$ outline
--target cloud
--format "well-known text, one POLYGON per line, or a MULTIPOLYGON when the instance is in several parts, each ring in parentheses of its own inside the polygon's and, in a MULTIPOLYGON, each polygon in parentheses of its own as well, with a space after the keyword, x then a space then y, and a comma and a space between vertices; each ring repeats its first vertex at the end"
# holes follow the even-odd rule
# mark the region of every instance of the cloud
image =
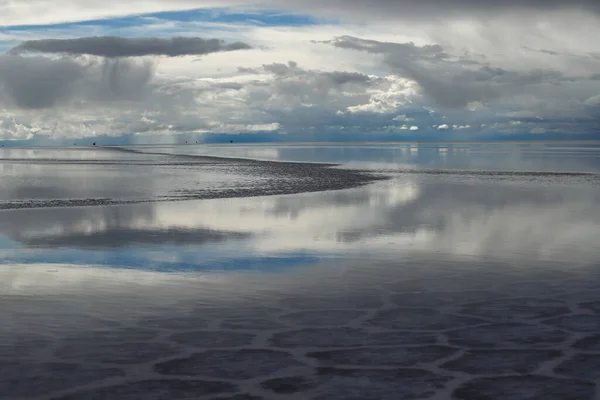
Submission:
MULTIPOLYGON (((420 105, 421 97, 416 89, 413 81, 393 75, 379 76, 343 71, 326 71, 306 69, 291 61, 286 64, 278 63, 265 65, 251 70, 244 69, 243 72, 263 76, 261 80, 247 82, 243 90, 230 93, 229 104, 243 103, 253 110, 255 116, 262 116, 278 123, 283 133, 302 133, 309 136, 336 132, 340 134, 367 133, 374 131, 397 132, 398 120, 394 120, 399 108, 408 111, 414 110, 423 113, 420 105)), ((222 107, 220 110, 225 118, 235 112, 222 107)), ((405 129, 414 131, 418 129, 417 124, 412 124, 405 129)), ((414 121, 413 117, 405 116, 405 121, 414 121)))
POLYGON ((596 108, 600 107, 600 95, 596 95, 585 100, 584 103, 586 106, 596 108))
POLYGON ((454 55, 439 45, 428 45, 418 46, 413 43, 398 43, 377 41, 348 36, 342 36, 330 41, 321 42, 338 48, 369 53, 383 56, 383 62, 391 71, 403 77, 417 82, 423 93, 435 102, 437 106, 450 109, 465 108, 475 103, 484 105, 504 97, 522 93, 525 87, 539 85, 554 85, 588 79, 584 78, 569 77, 558 71, 536 68, 526 71, 517 71, 493 66, 465 56, 454 55))
POLYGON ((310 70, 299 67, 296 62, 291 61, 286 64, 276 63, 261 66, 256 72, 271 75, 260 81, 253 81, 246 83, 244 92, 233 94, 237 96, 246 96, 246 103, 261 107, 263 111, 272 112, 279 114, 304 109, 316 116, 325 111, 329 114, 334 114, 339 110, 366 100, 370 97, 368 90, 382 84, 382 79, 361 74, 339 71, 328 71, 310 70))
POLYGON ((470 129, 471 127, 471 126, 467 124, 468 125, 458 125, 454 124, 452 127, 452 129, 457 130, 470 129))
POLYGON ((123 57, 156 56, 164 56, 173 57, 187 55, 204 55, 212 53, 230 51, 250 49, 250 45, 243 42, 228 43, 220 39, 205 39, 197 37, 175 37, 168 39, 164 38, 148 37, 128 38, 112 36, 100 36, 96 37, 85 37, 73 39, 46 39, 25 41, 12 49, 11 53, 15 54, 32 53, 55 53, 73 55, 91 55, 110 58, 123 57))
MULTIPOLYGON (((139 57, 163 55, 172 57, 183 55, 198 55, 251 48, 246 43, 240 42, 227 43, 218 39, 187 38, 177 37, 170 39, 147 38, 85 37, 84 38, 59 40, 54 39, 26 41, 20 44, 7 54, 0 55, 0 88, 4 90, 0 98, 0 105, 25 109, 45 109, 61 106, 74 106, 81 107, 91 102, 139 101, 149 97, 157 87, 151 85, 155 74, 156 61, 149 57, 139 57), (44 56, 20 56, 28 52, 45 53, 59 53, 66 54, 58 59, 44 56), (80 56, 75 58, 66 56, 80 56)), ((159 97, 165 97, 159 93, 159 97)))
POLYGON ((101 75, 99 87, 97 89, 96 94, 100 95, 109 100, 118 99, 124 99, 133 100, 141 98, 147 90, 148 84, 151 80, 154 74, 154 62, 147 60, 140 62, 118 59, 108 59, 103 61, 99 67, 101 75))
POLYGON ((42 57, 23 58, 18 56, 0 55, 0 84, 4 93, 17 107, 35 109, 55 106, 60 101, 68 98, 72 92, 77 81, 81 79, 85 73, 85 68, 76 62, 68 59, 52 60, 42 57))
POLYGON ((560 0, 507 0, 503 1, 483 0, 390 0, 346 0, 342 3, 336 0, 327 0, 302 2, 297 0, 288 3, 290 8, 299 8, 314 13, 321 12, 340 15, 356 19, 401 20, 412 20, 417 19, 424 20, 472 17, 482 17, 501 14, 536 14, 554 12, 566 12, 573 11, 600 14, 600 4, 595 0, 574 0, 567 2, 560 0))
MULTIPOLYGON (((394 113, 400 108, 410 106, 415 98, 418 97, 418 89, 414 81, 394 75, 390 75, 381 80, 381 84, 373 87, 369 91, 370 97, 366 103, 348 107, 347 112, 356 114, 373 113, 383 114, 394 113)), ((399 122, 398 116, 394 120, 399 122)), ((402 120, 409 121, 409 117, 402 120)))
MULTIPOLYGON (((205 26, 195 21, 170 21, 167 16, 147 18, 157 26, 133 26, 118 31, 125 36, 154 33, 159 36, 197 35, 227 39, 225 43, 253 43, 252 51, 218 51, 209 57, 176 56, 179 47, 168 54, 139 45, 136 39, 122 39, 128 46, 110 52, 100 45, 105 36, 60 40, 26 40, 11 54, 0 55, 0 107, 8 109, 7 116, 25 129, 6 128, 5 138, 47 135, 54 137, 87 137, 101 135, 138 135, 141 142, 153 136, 168 143, 177 134, 265 132, 288 133, 289 140, 316 140, 338 134, 353 137, 381 132, 404 136, 415 135, 410 126, 419 127, 422 136, 437 133, 436 127, 445 124, 460 137, 497 132, 529 132, 541 125, 548 133, 589 131, 590 124, 583 119, 599 114, 591 99, 600 92, 600 81, 591 81, 598 61, 592 57, 595 45, 585 38, 574 42, 570 33, 563 42, 534 26, 530 32, 518 22, 503 25, 504 35, 496 35, 498 27, 457 19, 446 24, 428 24, 410 20, 403 24, 358 25, 342 21, 335 24, 294 27, 246 26, 246 22, 205 26), (509 125, 508 115, 544 117, 544 121, 530 119, 521 126, 509 125), (523 43, 509 39, 517 33, 525 34, 523 43)), ((100 26, 93 22, 66 28, 51 27, 48 34, 55 37, 104 35, 115 32, 108 21, 100 26)), ((19 40, 34 38, 42 32, 25 30, 19 40)), ((173 39, 159 39, 165 45, 173 39)), ((590 27, 588 18, 583 25, 590 27)))
POLYGON ((27 126, 16 121, 14 117, 2 116, 0 118, 0 140, 8 140, 29 139, 33 136, 33 132, 27 126))
POLYGON ((2 91, 0 98, 0 105, 25 109, 44 109, 68 105, 75 101, 80 102, 135 100, 141 98, 148 89, 148 85, 153 76, 154 64, 148 60, 140 60, 114 59, 77 61, 69 58, 52 59, 44 57, 25 57, 10 55, 0 55, 0 87, 2 91))
POLYGON ((432 45, 418 46, 413 43, 395 43, 370 40, 347 36, 343 36, 327 42, 335 47, 351 50, 383 55, 385 64, 395 72, 418 83, 422 90, 440 106, 451 108, 463 108, 471 101, 485 101, 499 96, 495 88, 485 82, 502 73, 484 67, 478 71, 479 76, 465 75, 460 60, 455 60, 438 45, 432 45))
MULTIPOLYGON (((43 57, 26 57, 7 55, 3 57, 18 65, 40 63, 59 70, 64 62, 78 71, 78 79, 67 79, 53 91, 47 91, 44 103, 32 101, 26 93, 36 94, 36 80, 18 68, 11 69, 11 75, 4 74, 4 84, 19 81, 33 83, 29 86, 24 84, 10 96, 0 97, 0 101, 17 105, 12 111, 30 131, 55 138, 131 134, 167 136, 182 133, 196 133, 275 132, 301 134, 317 134, 321 132, 367 132, 396 124, 392 111, 402 104, 408 104, 413 93, 405 80, 394 77, 381 77, 346 71, 326 71, 306 69, 294 62, 266 64, 260 67, 240 70, 244 73, 237 78, 205 79, 190 79, 153 75, 154 65, 146 59, 85 59, 76 61, 70 58, 50 59, 43 57)), ((39 74, 41 80, 48 76, 42 70, 39 74)))
POLYGON ((0 25, 48 24, 61 22, 100 19, 115 16, 137 15, 147 13, 205 8, 251 7, 256 8, 289 10, 319 15, 332 15, 360 19, 392 20, 397 19, 410 20, 417 19, 430 20, 434 18, 494 15, 512 13, 530 13, 534 14, 565 11, 576 11, 596 14, 600 13, 600 6, 596 0, 507 0, 499 2, 495 1, 461 0, 346 0, 342 3, 338 0, 226 0, 222 1, 210 0, 132 0, 125 2, 114 0, 106 0, 99 2, 88 0, 31 0, 26 3, 0 0, 0 25))
POLYGON ((236 232, 224 232, 198 228, 193 230, 181 229, 157 229, 153 230, 147 229, 123 229, 115 228, 84 235, 68 232, 62 234, 37 237, 15 237, 18 241, 27 246, 39 248, 59 248, 98 249, 132 247, 143 245, 152 246, 157 246, 169 244, 184 245, 201 245, 220 242, 232 239, 240 239, 249 237, 249 234, 236 232))

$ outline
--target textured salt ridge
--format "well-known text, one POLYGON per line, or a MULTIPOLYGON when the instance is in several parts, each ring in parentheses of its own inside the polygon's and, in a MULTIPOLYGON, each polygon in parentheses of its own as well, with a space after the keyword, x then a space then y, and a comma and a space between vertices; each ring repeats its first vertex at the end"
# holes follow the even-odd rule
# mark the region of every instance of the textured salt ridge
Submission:
POLYGON ((25 334, 8 331, 0 344, 0 391, 6 398, 39 400, 138 399, 342 399, 370 400, 425 399, 509 399, 522 400, 547 399, 594 400, 600 378, 600 327, 598 274, 569 273, 548 274, 523 280, 520 276, 477 278, 477 289, 442 290, 449 280, 458 285, 474 275, 467 270, 453 278, 404 279, 364 287, 351 294, 323 293, 291 296, 284 291, 256 303, 244 302, 233 308, 204 301, 127 322, 97 320, 92 324, 93 317, 82 315, 80 319, 93 328, 61 333, 62 328, 25 334))
MULTIPOLYGON (((334 164, 317 164, 263 161, 203 156, 173 155, 158 153, 143 153, 128 149, 110 148, 105 151, 127 152, 146 155, 159 155, 161 159, 143 165, 177 166, 195 167, 201 169, 210 166, 212 170, 226 174, 237 173, 252 176, 259 176, 268 178, 252 188, 221 189, 183 188, 173 191, 168 196, 147 198, 128 199, 110 198, 58 199, 39 200, 7 201, 0 202, 0 210, 64 207, 82 207, 120 205, 172 201, 249 197, 292 194, 345 189, 361 186, 379 180, 387 179, 386 177, 362 171, 333 168, 334 164)), ((110 160, 92 161, 88 164, 142 165, 135 161, 123 160, 118 161, 110 160)), ((68 160, 50 160, 36 159, 29 163, 57 163, 76 164, 68 160)), ((80 161, 77 164, 89 163, 80 161)))

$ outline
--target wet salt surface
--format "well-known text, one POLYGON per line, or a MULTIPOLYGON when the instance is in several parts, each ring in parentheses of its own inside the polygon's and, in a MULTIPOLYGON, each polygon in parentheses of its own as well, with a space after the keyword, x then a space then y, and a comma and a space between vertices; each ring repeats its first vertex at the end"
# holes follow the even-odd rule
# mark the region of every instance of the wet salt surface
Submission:
POLYGON ((0 161, 4 178, 0 184, 0 210, 42 208, 95 206, 144 203, 162 201, 232 198, 300 193, 344 189, 363 185, 382 178, 365 172, 330 168, 333 165, 265 161, 156 153, 149 151, 143 153, 133 149, 109 147, 97 150, 81 149, 77 158, 77 150, 48 150, 46 155, 42 150, 30 151, 9 149, 0 151, 0 161))
MULTIPOLYGON (((0 211, 0 337, 0 395, 9 399, 367 399, 596 399, 600 377, 600 241, 600 193, 594 179, 575 179, 551 169, 542 175, 505 174, 511 179, 490 179, 490 174, 442 173, 400 173, 387 180, 344 190, 279 196, 148 203, 90 207, 50 207, 0 211)), ((154 166, 144 174, 120 167, 117 174, 111 167, 86 169, 46 161, 58 158, 39 151, 33 155, 44 160, 39 169, 13 169, 20 163, 2 162, 3 172, 13 167, 11 179, 0 181, 10 191, 0 191, 4 201, 46 201, 101 196, 132 200, 186 188, 220 190, 197 164, 177 173, 172 165, 154 166), (37 181, 68 191, 31 192, 37 181), (129 171, 131 176, 120 181, 116 177, 129 171)), ((85 157, 164 161, 161 155, 95 150, 85 157)), ((541 165, 515 150, 510 157, 531 172, 553 163, 548 154, 541 165)), ((593 176, 595 169, 572 160, 568 169, 593 176)), ((229 182, 250 186, 245 168, 229 182)), ((81 157, 81 153, 69 150, 67 158, 81 157)), ((285 170, 278 179, 291 179, 285 170)), ((28 152, 13 157, 32 157, 28 152)))
POLYGON ((110 271, 110 280, 104 268, 67 266, 17 265, 7 268, 22 285, 3 297, 0 360, 3 372, 0 387, 6 398, 42 399, 137 398, 159 399, 182 398, 264 398, 441 399, 445 398, 594 399, 600 363, 597 328, 599 315, 584 306, 599 299, 597 291, 587 289, 600 283, 598 266, 550 262, 528 263, 528 270, 512 263, 495 263, 492 276, 485 261, 465 258, 434 263, 407 258, 400 262, 372 261, 367 268, 357 260, 347 264, 342 274, 336 261, 277 276, 258 273, 188 274, 182 275, 119 269, 110 271), (526 298, 503 290, 509 285, 538 282, 563 289, 560 294, 530 292, 526 298), (462 296, 461 283, 472 279, 480 281, 480 295, 488 291, 495 300, 482 301, 462 296), (403 299, 428 297, 448 300, 424 306, 421 302, 396 304, 400 295, 403 299), (457 284, 453 290, 430 289, 431 284, 442 281, 457 284), (498 305, 494 313, 481 313, 481 305, 498 305), (352 306, 362 298, 372 299, 359 308, 352 306), (565 277, 555 271, 567 272, 569 284, 563 287, 565 277))

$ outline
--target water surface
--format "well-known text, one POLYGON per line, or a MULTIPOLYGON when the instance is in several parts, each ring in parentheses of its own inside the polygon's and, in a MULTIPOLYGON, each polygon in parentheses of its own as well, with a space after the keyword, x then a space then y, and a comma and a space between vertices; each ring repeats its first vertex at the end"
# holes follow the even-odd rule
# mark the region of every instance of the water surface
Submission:
POLYGON ((3 262, 0 272, 0 369, 0 392, 16 399, 188 399, 396 399, 400 398, 593 399, 596 391, 600 321, 600 212, 599 144, 573 143, 497 144, 482 143, 205 146, 42 149, 0 149, 0 256, 3 262))

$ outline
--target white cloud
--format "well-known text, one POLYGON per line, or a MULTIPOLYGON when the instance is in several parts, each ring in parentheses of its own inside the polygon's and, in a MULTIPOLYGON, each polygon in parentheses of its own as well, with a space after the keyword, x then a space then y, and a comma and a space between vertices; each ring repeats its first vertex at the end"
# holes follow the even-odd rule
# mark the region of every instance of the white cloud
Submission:
POLYGON ((471 127, 471 125, 460 125, 454 124, 453 126, 452 124, 452 129, 457 130, 470 129, 471 127))
POLYGON ((30 139, 33 135, 32 129, 25 125, 16 121, 14 117, 4 116, 0 116, 0 140, 9 140, 26 139, 30 139))
POLYGON ((591 107, 596 107, 600 106, 600 95, 598 95, 588 98, 584 101, 584 105, 591 107))
POLYGON ((174 10, 183 10, 195 8, 194 3, 200 6, 220 6, 219 2, 214 1, 174 0, 167 2, 159 0, 131 0, 127 2, 122 2, 114 0, 108 0, 98 3, 94 3, 88 0, 33 0, 26 2, 17 2, 9 0, 0 0, 0 24, 5 26, 24 25, 38 25, 76 21, 92 20, 116 16, 122 16, 174 10))
POLYGON ((264 131, 262 132, 277 131, 281 127, 279 123, 275 122, 276 123, 262 124, 251 125, 237 124, 222 124, 216 125, 210 130, 213 132, 257 132, 264 131))
POLYGON ((385 77, 382 85, 371 90, 368 103, 348 107, 347 110, 351 113, 359 113, 363 112, 372 113, 394 113, 403 107, 410 105, 414 97, 418 96, 418 88, 416 82, 393 75, 385 77))
POLYGON ((436 129, 441 130, 448 130, 449 128, 448 124, 443 124, 436 127, 438 128, 436 129))
POLYGON ((401 114, 393 118, 393 121, 400 121, 400 122, 404 121, 409 122, 409 121, 413 121, 414 119, 409 117, 405 114, 401 114))

